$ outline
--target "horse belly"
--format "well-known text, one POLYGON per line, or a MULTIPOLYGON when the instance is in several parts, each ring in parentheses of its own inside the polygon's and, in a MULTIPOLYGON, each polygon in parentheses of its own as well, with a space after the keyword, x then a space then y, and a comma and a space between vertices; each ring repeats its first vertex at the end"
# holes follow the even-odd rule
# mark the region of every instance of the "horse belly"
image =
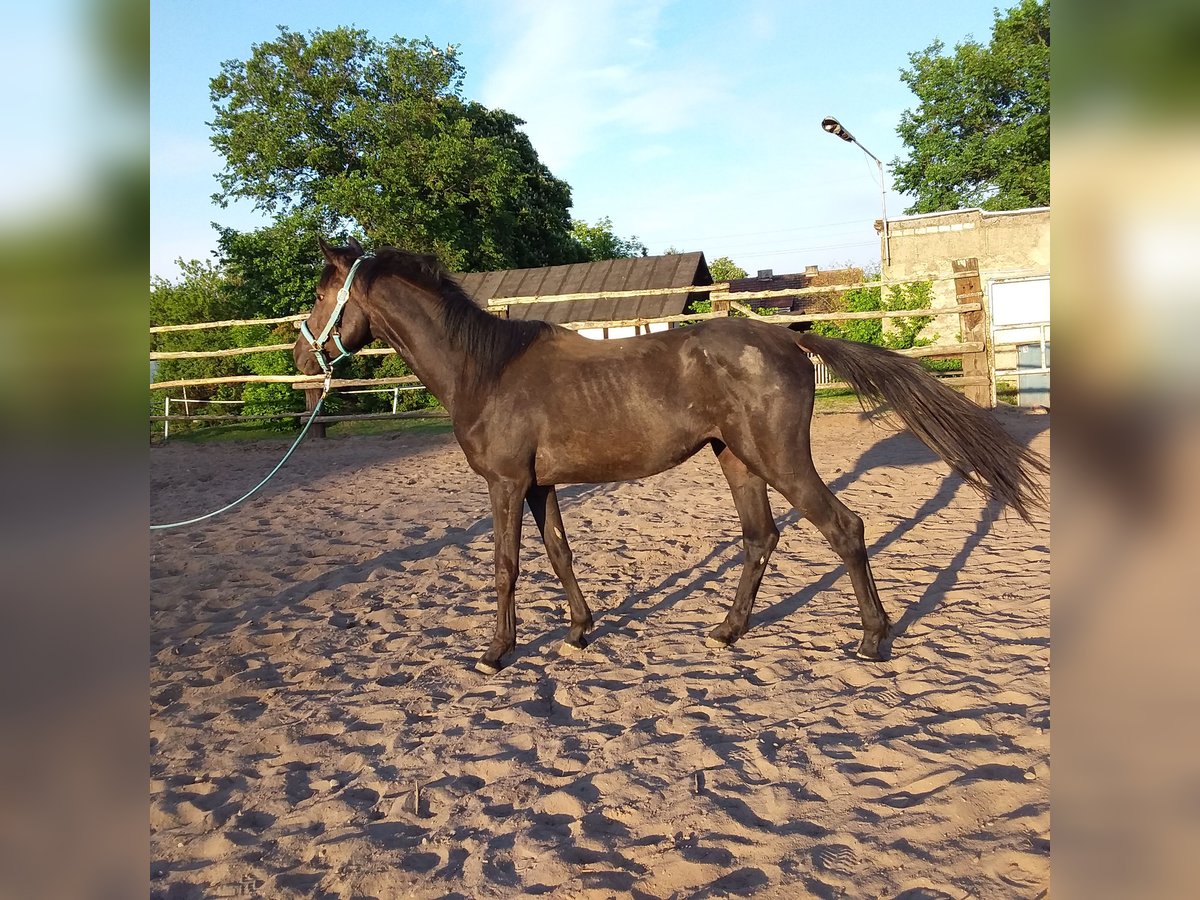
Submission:
POLYGON ((556 391, 545 397, 545 416, 536 434, 535 476, 540 483, 598 483, 636 479, 656 474, 681 463, 714 437, 712 412, 701 398, 692 395, 691 384, 705 382, 706 373, 700 363, 689 368, 688 360, 646 337, 604 343, 598 348, 588 345, 589 352, 606 351, 600 361, 586 361, 552 379, 554 385, 571 385, 570 391, 556 391))
POLYGON ((712 439, 710 435, 663 429, 660 422, 659 427, 579 430, 568 434, 553 436, 538 445, 535 458, 535 475, 539 484, 591 483, 632 480, 656 474, 678 465, 691 456, 712 439))

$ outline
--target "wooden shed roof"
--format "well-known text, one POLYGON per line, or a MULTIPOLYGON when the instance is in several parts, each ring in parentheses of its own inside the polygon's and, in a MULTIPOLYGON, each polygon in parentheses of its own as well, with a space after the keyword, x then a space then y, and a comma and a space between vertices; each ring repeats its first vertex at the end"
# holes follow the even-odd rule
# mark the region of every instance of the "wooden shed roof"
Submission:
MULTIPOLYGON (((769 291, 783 291, 791 289, 804 289, 830 285, 838 286, 863 283, 864 273, 861 267, 838 268, 822 271, 816 266, 810 266, 802 273, 771 274, 764 276, 753 276, 729 281, 729 293, 733 295, 744 292, 769 291)), ((754 307, 772 307, 785 311, 804 313, 828 309, 831 294, 810 294, 791 297, 786 296, 748 301, 754 307)))
MULTIPOLYGON (((617 259, 540 268, 461 274, 456 277, 466 292, 485 308, 490 301, 510 297, 518 297, 665 288, 713 284, 703 252, 617 259)), ((645 318, 656 318, 681 314, 690 298, 707 299, 707 292, 685 293, 513 305, 508 308, 511 319, 538 319, 559 324, 570 322, 598 322, 645 318)))

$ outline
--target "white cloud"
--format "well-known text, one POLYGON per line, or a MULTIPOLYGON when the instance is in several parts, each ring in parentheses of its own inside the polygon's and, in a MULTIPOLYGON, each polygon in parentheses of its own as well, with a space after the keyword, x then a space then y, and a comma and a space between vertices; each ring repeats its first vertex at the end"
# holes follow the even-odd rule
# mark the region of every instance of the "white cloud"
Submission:
POLYGON ((495 68, 482 74, 481 100, 487 105, 505 108, 527 121, 526 130, 544 161, 556 172, 567 169, 586 152, 605 152, 605 144, 621 142, 624 131, 633 137, 666 134, 700 123, 705 108, 727 92, 715 67, 691 54, 670 52, 659 39, 661 4, 615 0, 582 4, 549 5, 527 1, 506 7, 502 28, 511 40, 495 68))

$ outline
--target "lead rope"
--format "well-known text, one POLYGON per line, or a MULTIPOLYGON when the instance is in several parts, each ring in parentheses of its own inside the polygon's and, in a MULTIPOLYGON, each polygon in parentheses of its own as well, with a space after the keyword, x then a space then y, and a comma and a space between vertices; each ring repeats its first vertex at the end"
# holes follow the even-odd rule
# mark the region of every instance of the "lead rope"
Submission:
POLYGON ((180 527, 200 522, 218 515, 235 507, 253 495, 260 489, 279 471, 302 441, 321 408, 330 388, 331 375, 327 375, 321 396, 317 402, 313 411, 296 439, 280 461, 263 480, 241 497, 213 512, 183 521, 164 524, 152 524, 148 527, 152 530, 162 530, 180 527))

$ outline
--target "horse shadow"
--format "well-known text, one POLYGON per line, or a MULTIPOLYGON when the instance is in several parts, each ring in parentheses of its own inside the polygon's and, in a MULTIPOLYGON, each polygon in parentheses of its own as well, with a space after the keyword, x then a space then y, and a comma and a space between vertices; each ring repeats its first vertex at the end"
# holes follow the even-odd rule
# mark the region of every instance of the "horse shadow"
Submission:
MULTIPOLYGON (((371 559, 356 563, 343 565, 331 573, 325 573, 293 585, 266 601, 264 605, 271 607, 287 607, 295 605, 317 590, 332 590, 366 582, 373 573, 381 568, 400 572, 404 564, 416 562, 432 557, 447 546, 464 544, 492 533, 494 529, 493 516, 485 515, 464 528, 451 527, 434 538, 386 550, 371 559)), ((567 510, 592 498, 605 496, 618 488, 621 483, 572 485, 558 488, 560 508, 567 510)))
MULTIPOLYGON (((695 564, 629 596, 617 606, 597 613, 597 624, 588 639, 596 642, 627 627, 632 620, 651 616, 670 607, 687 596, 719 582, 743 566, 739 537, 716 542, 706 555, 695 564)), ((1004 513, 996 503, 986 503, 971 533, 916 601, 906 606, 899 619, 893 622, 885 652, 918 621, 937 609, 965 564, 1004 513)), ((853 485, 866 473, 881 466, 906 467, 938 463, 937 455, 907 431, 896 431, 876 442, 862 452, 849 469, 826 483, 835 494, 853 485)), ((965 483, 956 473, 947 474, 934 492, 910 518, 900 521, 868 547, 868 557, 873 557, 946 509, 965 483)), ((793 595, 761 608, 751 616, 751 626, 772 624, 800 610, 823 592, 831 589, 845 573, 845 566, 839 561, 793 595)), ((1017 428, 1009 428, 1026 446, 1050 425, 1045 416, 1022 415, 1017 428)), ((803 519, 793 507, 774 519, 781 534, 803 519)), ((543 635, 526 645, 530 651, 543 651, 558 635, 543 635)), ((852 656, 858 639, 846 643, 843 649, 852 656)))
MULTIPOLYGON (((1004 515, 1002 508, 993 501, 984 505, 973 529, 948 563, 943 567, 917 600, 907 605, 899 619, 894 621, 884 651, 890 651, 892 642, 905 634, 915 623, 937 609, 970 557, 1004 515)), ((927 465, 940 461, 933 452, 908 431, 896 431, 874 444, 860 455, 851 469, 829 482, 828 486, 835 494, 853 484, 865 473, 883 466, 903 467, 927 465)), ((951 472, 943 478, 935 493, 924 502, 911 517, 900 521, 868 546, 868 558, 873 557, 946 509, 965 483, 956 473, 951 472)), ((841 562, 793 595, 761 610, 751 621, 757 624, 772 624, 801 609, 822 592, 830 589, 846 572, 841 562)), ((1007 429, 1026 446, 1049 427, 1048 416, 1011 413, 1015 419, 1007 429)), ((793 524, 800 518, 794 510, 779 523, 793 524)), ((846 653, 852 653, 858 641, 845 644, 846 653)), ((730 560, 724 567, 728 568, 740 560, 730 560)))

